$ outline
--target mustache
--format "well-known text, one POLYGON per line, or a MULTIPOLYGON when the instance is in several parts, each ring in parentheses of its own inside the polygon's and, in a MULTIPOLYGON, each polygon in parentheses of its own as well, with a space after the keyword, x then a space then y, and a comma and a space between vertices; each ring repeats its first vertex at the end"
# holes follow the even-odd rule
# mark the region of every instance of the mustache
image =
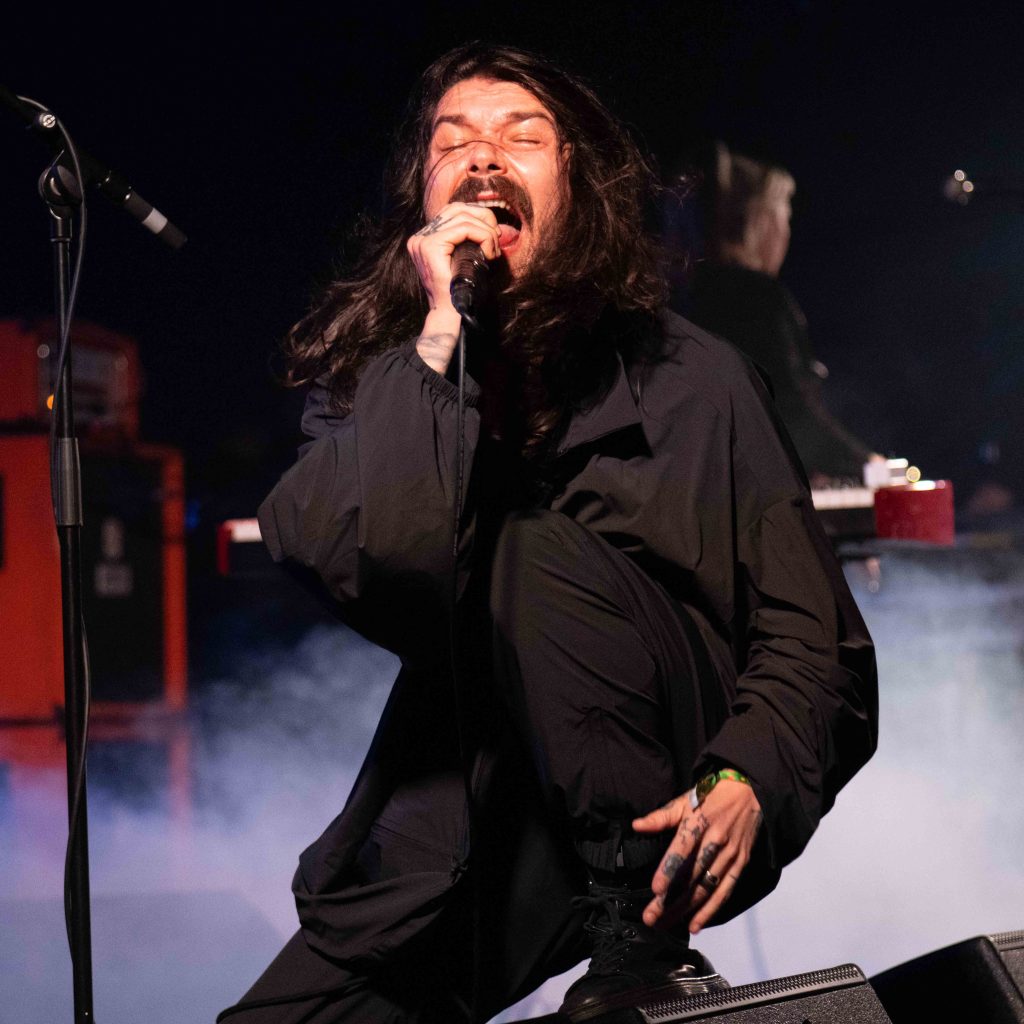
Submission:
POLYGON ((482 192, 492 192, 514 209, 525 224, 532 227, 533 217, 532 202, 527 192, 516 183, 502 176, 492 176, 483 178, 471 178, 464 181, 458 186, 449 198, 449 202, 473 203, 477 201, 477 195, 482 192))

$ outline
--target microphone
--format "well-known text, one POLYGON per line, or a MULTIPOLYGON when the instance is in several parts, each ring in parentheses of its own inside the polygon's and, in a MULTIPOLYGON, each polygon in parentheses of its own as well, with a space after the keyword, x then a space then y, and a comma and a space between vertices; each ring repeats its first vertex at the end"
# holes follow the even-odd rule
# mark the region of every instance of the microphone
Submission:
MULTIPOLYGON (((107 199, 120 206, 139 223, 172 248, 179 249, 188 241, 185 234, 148 202, 119 174, 106 166, 78 147, 79 162, 86 185, 94 184, 107 199)), ((57 156, 59 162, 66 167, 63 142, 57 128, 57 118, 42 106, 38 109, 0 84, 0 105, 5 106, 35 130, 57 156)))
POLYGON ((452 304, 463 319, 473 326, 476 326, 474 311, 477 299, 482 296, 486 288, 489 269, 488 263, 479 244, 466 240, 456 245, 452 257, 452 277, 450 289, 452 304))

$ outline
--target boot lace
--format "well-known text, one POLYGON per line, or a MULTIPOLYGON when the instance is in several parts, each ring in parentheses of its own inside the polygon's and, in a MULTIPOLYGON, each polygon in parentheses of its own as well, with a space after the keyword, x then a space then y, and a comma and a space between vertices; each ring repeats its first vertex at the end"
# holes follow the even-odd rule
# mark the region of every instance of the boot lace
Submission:
POLYGON ((635 955, 634 942, 639 933, 637 924, 642 906, 653 896, 650 890, 632 890, 592 885, 587 895, 573 898, 572 906, 577 909, 590 910, 590 915, 583 929, 593 937, 594 943, 588 975, 618 973, 628 953, 635 955))

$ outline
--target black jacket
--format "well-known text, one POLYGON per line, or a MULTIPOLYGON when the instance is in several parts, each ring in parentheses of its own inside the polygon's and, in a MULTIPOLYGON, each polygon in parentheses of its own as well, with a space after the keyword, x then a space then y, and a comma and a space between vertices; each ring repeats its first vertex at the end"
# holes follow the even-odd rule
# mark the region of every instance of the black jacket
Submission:
MULTIPOLYGON (((657 357, 623 366, 603 399, 572 418, 558 449, 561 481, 549 505, 593 530, 629 555, 691 611, 707 644, 728 715, 707 732, 694 774, 713 764, 734 766, 749 775, 764 811, 763 856, 744 897, 730 901, 732 914, 771 890, 782 867, 800 853, 839 790, 870 756, 876 744, 877 690, 872 643, 812 507, 806 485, 756 370, 734 348, 666 311, 657 330, 657 357)), ((302 427, 313 439, 261 507, 258 518, 271 554, 317 582, 355 628, 402 655, 404 665, 367 760, 343 812, 302 856, 294 885, 304 932, 313 946, 340 959, 373 960, 388 954, 436 914, 467 856, 464 798, 450 766, 430 772, 430 814, 395 795, 410 788, 409 765, 416 761, 422 717, 436 702, 443 661, 430 650, 430 637, 446 635, 437 617, 450 564, 456 388, 424 364, 411 342, 372 361, 360 380, 351 416, 333 417, 319 387, 310 394, 302 427), (368 884, 360 859, 368 833, 395 828, 433 851, 432 869, 368 884)), ((472 459, 479 437, 478 391, 473 384, 467 399, 467 459, 472 459)), ((471 568, 474 514, 470 495, 462 562, 471 568)))

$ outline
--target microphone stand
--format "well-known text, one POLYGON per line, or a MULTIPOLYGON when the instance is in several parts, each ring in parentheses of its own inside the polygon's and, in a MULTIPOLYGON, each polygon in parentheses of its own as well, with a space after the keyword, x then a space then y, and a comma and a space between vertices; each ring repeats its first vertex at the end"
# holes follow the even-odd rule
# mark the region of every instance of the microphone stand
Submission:
POLYGON ((65 914, 73 971, 74 1017, 76 1024, 94 1024, 93 1003, 86 772, 90 686, 87 644, 82 613, 81 534, 83 523, 80 462, 74 419, 70 330, 78 271, 71 280, 72 213, 81 206, 79 247, 85 242, 85 212, 82 190, 89 183, 173 249, 180 249, 187 237, 157 209, 143 199, 124 178, 83 151, 78 151, 57 117, 37 101, 16 94, 0 84, 0 105, 8 108, 35 132, 57 156, 39 179, 38 193, 49 209, 53 258, 54 290, 60 342, 57 379, 54 383, 51 429, 51 482, 55 520, 60 549, 65 704, 64 717, 67 765, 69 834, 64 880, 65 914))
MULTIPOLYGON (((73 406, 70 345, 54 390, 54 510, 60 547, 67 774, 68 786, 69 843, 65 882, 65 896, 73 974, 74 1019, 77 1024, 93 1023, 92 965, 87 803, 85 780, 88 685, 82 612, 81 533, 83 523, 80 467, 73 406)), ((59 335, 63 340, 68 330, 72 212, 83 201, 75 179, 55 161, 40 177, 39 194, 49 209, 55 296, 59 335)))

